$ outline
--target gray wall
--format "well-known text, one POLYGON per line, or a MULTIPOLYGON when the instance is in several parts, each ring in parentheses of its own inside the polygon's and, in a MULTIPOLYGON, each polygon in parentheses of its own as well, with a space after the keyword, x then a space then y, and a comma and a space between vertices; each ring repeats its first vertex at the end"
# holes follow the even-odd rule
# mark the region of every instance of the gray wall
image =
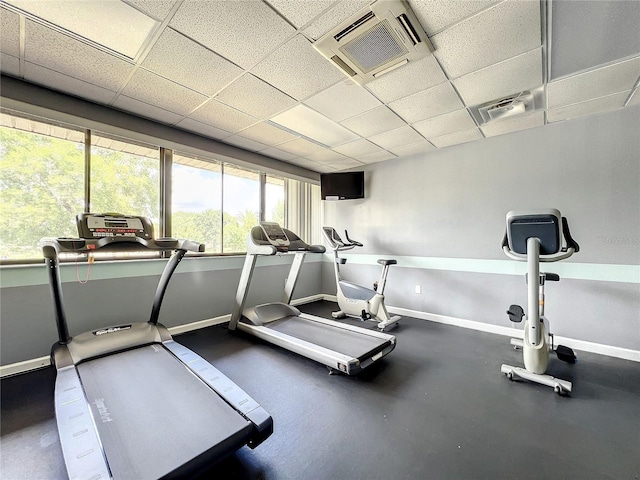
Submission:
MULTIPOLYGON (((157 261, 147 261, 143 267, 137 262, 113 262, 93 265, 89 282, 85 285, 77 283, 74 264, 63 265, 63 292, 71 335, 111 325, 148 320, 155 290, 164 263, 157 261), (141 268, 158 272, 138 276, 141 268)), ((50 348, 57 339, 52 301, 44 265, 33 266, 3 267, 1 274, 0 303, 0 364, 5 365, 49 355, 50 348)), ((182 325, 231 313, 244 257, 222 257, 189 259, 183 260, 176 271, 166 294, 159 321, 168 327, 182 325)), ((255 271, 247 302, 252 305, 280 299, 293 256, 283 256, 275 258, 261 258, 255 271)), ((322 291, 320 255, 309 255, 303 267, 293 299, 317 294, 322 291)), ((81 266, 80 278, 84 279, 85 267, 81 266)))
MULTIPOLYGON (((572 234, 581 246, 581 251, 563 262, 545 265, 543 271, 571 271, 568 261, 578 269, 560 282, 547 285, 547 316, 555 333, 565 337, 640 351, 640 294, 638 272, 640 261, 640 106, 486 139, 419 155, 372 165, 366 168, 366 199, 324 203, 324 223, 341 231, 347 228, 352 236, 365 244, 362 255, 398 257, 400 263, 390 271, 387 289, 387 305, 509 327, 513 326, 504 313, 510 303, 519 303, 526 308, 526 287, 523 279, 510 274, 508 262, 500 247, 505 227, 505 212, 518 209, 557 208, 568 218, 572 234), (615 276, 619 270, 627 274, 622 281, 603 281, 600 277, 607 273, 615 276), (438 261, 438 268, 423 268, 434 256, 438 261), (414 294, 415 284, 423 287, 422 295, 414 294), (469 266, 467 272, 457 259, 465 259, 469 266)), ((359 262, 355 260, 343 267, 344 278, 369 284, 377 274, 376 260, 359 262)), ((325 293, 334 293, 332 265, 326 262, 323 273, 325 293)))

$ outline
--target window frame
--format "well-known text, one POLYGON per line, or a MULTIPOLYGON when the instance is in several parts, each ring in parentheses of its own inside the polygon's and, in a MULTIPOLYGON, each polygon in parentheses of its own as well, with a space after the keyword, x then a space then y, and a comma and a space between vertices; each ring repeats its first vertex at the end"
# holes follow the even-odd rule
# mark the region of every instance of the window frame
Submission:
MULTIPOLYGON (((125 142, 150 145, 148 142, 142 142, 119 134, 115 135, 110 133, 77 125, 57 121, 3 107, 0 110, 4 114, 21 119, 26 119, 48 125, 72 129, 77 131, 84 132, 84 195, 83 202, 85 211, 90 211, 91 201, 91 161, 92 135, 96 135, 113 137, 125 142)), ((159 224, 154 225, 156 236, 171 236, 172 228, 172 169, 174 152, 181 155, 192 155, 176 149, 161 145, 151 145, 159 150, 158 166, 159 170, 159 224)), ((285 176, 261 171, 258 166, 252 167, 219 160, 212 154, 206 160, 222 164, 222 181, 224 190, 224 165, 254 172, 258 175, 259 191, 258 220, 262 221, 265 216, 265 200, 267 177, 274 177, 284 180, 284 228, 289 226, 290 201, 301 201, 288 195, 290 179, 285 176)), ((26 258, 22 259, 8 259, 0 260, 0 266, 9 265, 35 264, 44 262, 43 258, 26 258)), ((207 252, 188 255, 200 257, 229 256, 246 254, 246 250, 235 252, 224 252, 224 247, 222 252, 207 252)), ((149 255, 136 257, 110 258, 96 261, 114 261, 140 259, 149 259, 149 255)), ((309 208, 308 201, 303 200, 301 205, 295 207, 299 217, 305 214, 301 211, 309 208)), ((224 222, 221 223, 222 237, 224 244, 224 222)), ((314 185, 310 182, 294 180, 303 184, 314 185)), ((6 128, 13 128, 19 131, 14 125, 6 128)), ((224 210, 224 200, 221 208, 224 210)), ((309 220, 312 212, 309 212, 309 220)))

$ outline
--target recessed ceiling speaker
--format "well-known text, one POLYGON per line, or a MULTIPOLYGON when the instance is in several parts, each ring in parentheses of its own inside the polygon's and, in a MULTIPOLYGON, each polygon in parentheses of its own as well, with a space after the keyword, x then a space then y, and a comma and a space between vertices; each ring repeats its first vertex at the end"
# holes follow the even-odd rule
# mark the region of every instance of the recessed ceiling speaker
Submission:
POLYGON ((422 27, 408 4, 403 0, 378 0, 357 12, 324 35, 313 44, 314 48, 333 63, 341 71, 355 82, 361 85, 410 62, 418 60, 432 53, 434 49, 422 27))

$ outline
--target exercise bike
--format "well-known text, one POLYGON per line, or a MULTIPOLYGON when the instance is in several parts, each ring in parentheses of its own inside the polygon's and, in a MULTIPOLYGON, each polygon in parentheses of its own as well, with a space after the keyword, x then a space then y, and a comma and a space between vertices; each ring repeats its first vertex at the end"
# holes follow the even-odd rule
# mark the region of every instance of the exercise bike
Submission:
POLYGON ((401 318, 400 316, 390 316, 386 309, 384 302, 384 293, 389 267, 398 263, 393 259, 378 259, 378 263, 383 266, 379 280, 373 283, 373 289, 340 279, 339 265, 345 264, 347 260, 338 256, 338 252, 344 251, 363 246, 363 244, 349 238, 347 230, 345 230, 346 243, 332 227, 323 227, 323 232, 334 253, 334 266, 337 288, 337 299, 340 310, 332 313, 332 317, 336 319, 350 317, 360 318, 362 321, 371 320, 378 322, 377 326, 382 332, 395 327, 401 318))
MULTIPOLYGON (((572 383, 546 374, 550 353, 555 352, 559 360, 575 364, 576 358, 572 349, 563 345, 553 346, 553 335, 549 333, 548 321, 544 316, 544 287, 546 282, 561 280, 557 274, 540 272, 540 262, 554 262, 568 258, 579 250, 579 245, 572 239, 566 219, 555 208, 538 213, 518 212, 510 211, 506 217, 507 227, 502 246, 504 253, 510 258, 521 261, 527 261, 528 271, 525 277, 528 288, 528 310, 524 326, 524 339, 511 339, 511 344, 523 350, 524 368, 502 364, 501 370, 510 380, 523 379, 552 387, 556 393, 563 395, 571 393, 572 383)), ((511 305, 507 313, 511 321, 519 323, 526 314, 520 305, 511 305)))

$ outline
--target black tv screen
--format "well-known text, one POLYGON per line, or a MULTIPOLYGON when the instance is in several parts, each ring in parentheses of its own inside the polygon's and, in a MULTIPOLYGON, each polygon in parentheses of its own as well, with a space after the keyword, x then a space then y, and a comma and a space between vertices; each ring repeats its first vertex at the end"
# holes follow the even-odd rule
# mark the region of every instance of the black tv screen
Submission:
POLYGON ((356 171, 354 172, 349 172, 329 173, 321 174, 321 196, 322 200, 332 200, 355 199, 364 198, 364 171, 356 171))

